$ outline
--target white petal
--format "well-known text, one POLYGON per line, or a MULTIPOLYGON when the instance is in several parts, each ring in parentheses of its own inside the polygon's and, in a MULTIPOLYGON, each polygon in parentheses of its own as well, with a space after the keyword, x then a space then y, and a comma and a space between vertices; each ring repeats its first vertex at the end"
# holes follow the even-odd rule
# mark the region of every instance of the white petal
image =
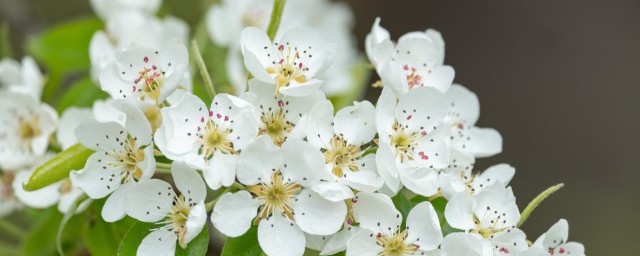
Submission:
POLYGON ((105 221, 109 222, 113 222, 117 221, 121 219, 125 216, 125 211, 124 206, 125 198, 128 193, 130 188, 136 184, 133 182, 128 182, 123 184, 113 193, 108 197, 102 209, 102 216, 105 221))
POLYGON ((291 179, 292 181, 305 187, 311 187, 322 180, 329 181, 336 179, 326 170, 324 157, 320 151, 307 142, 300 140, 291 139, 286 141, 282 146, 284 153, 284 168, 282 172, 284 179, 291 179))
POLYGON ((135 138, 138 145, 146 145, 152 142, 152 134, 151 127, 143 112, 130 101, 119 100, 114 103, 120 110, 126 114, 126 123, 125 128, 130 135, 135 138))
POLYGON ((474 234, 464 233, 459 232, 455 233, 451 233, 445 237, 442 243, 441 252, 441 256, 492 256, 493 252, 491 244, 480 237, 474 234))
POLYGON ((171 185, 164 181, 155 179, 142 181, 130 188, 125 198, 124 206, 126 214, 134 218, 146 222, 156 222, 165 218, 167 214, 171 211, 174 196, 176 196, 171 185))
POLYGON ((51 206, 58 202, 60 198, 59 187, 60 189, 60 182, 56 183, 35 191, 27 191, 23 189, 23 184, 27 182, 32 172, 28 171, 23 171, 15 174, 15 178, 13 181, 12 186, 16 197, 22 202, 27 205, 31 207, 38 208, 46 208, 51 206))
POLYGON ((545 237, 542 244, 543 248, 554 248, 563 243, 568 242, 568 236, 569 228, 568 223, 565 219, 561 219, 556 223, 545 233, 545 237))
POLYGON ((471 198, 468 194, 464 193, 459 193, 450 200, 447 204, 444 212, 446 220, 452 227, 457 228, 463 230, 469 230, 474 228, 475 226, 473 219, 473 203, 471 198))
POLYGON ((387 87, 393 91, 395 95, 401 96, 405 94, 409 91, 409 87, 406 74, 401 64, 395 61, 387 61, 379 67, 380 72, 379 73, 382 83, 387 87))
POLYGON ((465 125, 470 126, 474 126, 479 118, 480 112, 480 105, 479 100, 475 93, 463 86, 458 84, 454 84, 446 93, 445 96, 451 107, 451 110, 455 113, 458 118, 464 121, 465 125))
POLYGON ((266 51, 265 47, 272 47, 272 44, 265 32, 257 28, 249 27, 243 30, 241 34, 241 47, 244 58, 244 62, 247 69, 256 78, 264 82, 274 82, 270 75, 266 72, 266 68, 269 64, 269 60, 266 51))
POLYGON ((212 190, 216 190, 223 186, 227 187, 231 185, 235 181, 236 165, 237 167, 238 158, 236 155, 222 154, 216 154, 210 159, 210 163, 208 168, 202 170, 204 178, 207 184, 212 190))
POLYGON ((473 186, 478 192, 482 187, 487 187, 491 185, 496 182, 498 182, 504 185, 508 185, 515 173, 515 168, 507 164, 498 164, 493 166, 492 166, 487 169, 478 176, 473 182, 473 186))
POLYGON ((176 162, 172 162, 171 173, 175 184, 177 188, 185 197, 186 203, 197 203, 206 199, 206 188, 204 183, 201 177, 195 170, 184 164, 176 162))
POLYGON ((375 239, 372 235, 374 231, 363 229, 352 236, 349 240, 347 245, 346 256, 377 256, 379 252, 381 252, 383 248, 379 245, 377 243, 375 239))
POLYGON ((284 95, 294 97, 306 97, 320 92, 319 89, 322 84, 322 81, 318 79, 311 79, 303 83, 299 83, 295 80, 290 82, 288 86, 281 87, 279 91, 281 93, 284 95))
POLYGON ((437 193, 439 188, 438 175, 434 169, 424 168, 404 168, 399 171, 401 182, 402 180, 403 185, 414 193, 428 197, 433 195, 437 193))
POLYGON ((311 144, 317 148, 327 148, 330 140, 334 134, 332 124, 334 119, 333 114, 333 105, 328 100, 324 100, 315 104, 310 111, 309 116, 307 120, 307 139, 311 144))
POLYGON ((388 196, 378 193, 359 192, 353 205, 353 213, 356 220, 362 228, 374 233, 381 233, 391 235, 399 229, 402 221, 402 216, 393 204, 392 200, 388 196))
POLYGON ((454 79, 455 75, 455 70, 450 66, 438 66, 429 70, 431 71, 430 75, 426 77, 424 83, 424 87, 429 87, 434 88, 443 93, 447 92, 450 88, 454 79))
POLYGON ((469 134, 470 140, 467 144, 470 151, 474 153, 478 157, 489 157, 502 152, 502 138, 500 134, 497 130, 490 128, 482 128, 474 127, 469 130, 469 134))
POLYGON ((303 233, 297 225, 280 214, 273 214, 270 218, 262 220, 259 224, 258 229, 258 240, 261 248, 268 256, 298 256, 303 255, 305 248, 305 238, 303 233))
POLYGON ((438 248, 443 238, 442 232, 440 226, 440 222, 433 206, 428 202, 423 202, 416 205, 409 213, 406 222, 408 233, 406 240, 411 242, 411 243, 419 245, 421 250, 430 251, 438 248))
POLYGON ((384 180, 378 173, 376 166, 376 154, 368 154, 362 158, 357 161, 359 167, 357 173, 349 170, 343 171, 344 175, 340 178, 340 182, 358 191, 373 192, 381 188, 384 184, 384 180))
POLYGON ((283 161, 282 150, 274 145, 271 139, 268 135, 261 135, 253 140, 248 146, 243 149, 239 156, 237 171, 237 177, 239 182, 246 185, 254 185, 259 183, 262 178, 269 177, 271 174, 273 169, 281 169, 283 161))
POLYGON ((75 134, 75 129, 82 123, 86 121, 91 119, 92 115, 92 110, 84 108, 70 107, 64 111, 61 117, 56 137, 62 148, 66 149, 77 143, 78 141, 75 134))
POLYGON ((111 167, 108 163, 114 160, 102 152, 96 152, 89 157, 83 170, 77 171, 73 171, 69 174, 73 184, 83 190, 90 198, 95 199, 103 198, 120 187, 122 171, 111 167))
POLYGON ((336 134, 344 136, 344 137, 349 144, 356 145, 361 145, 369 142, 376 136, 375 119, 375 107, 368 101, 364 101, 360 102, 354 102, 353 106, 345 107, 337 112, 334 121, 334 130, 336 134))
POLYGON ((338 253, 347 249, 347 244, 352 235, 359 231, 358 227, 345 226, 342 230, 338 231, 335 235, 332 235, 324 246, 319 255, 332 255, 338 253))
POLYGON ((210 114, 215 123, 219 125, 228 125, 232 127, 232 131, 227 137, 233 144, 234 150, 241 150, 258 134, 258 118, 255 112, 255 107, 248 102, 238 97, 226 94, 217 94, 213 101, 210 114), (227 122, 227 118, 230 120, 227 122))
POLYGON ((298 27, 286 31, 283 33, 281 38, 277 38, 273 41, 282 44, 288 44, 299 49, 307 49, 307 54, 312 55, 304 64, 308 69, 305 73, 306 76, 312 77, 322 72, 333 60, 333 53, 326 48, 329 47, 322 36, 322 34, 314 29, 307 27, 298 27))
POLYGON ((253 197, 248 191, 241 191, 236 193, 228 193, 221 196, 215 205, 211 217, 211 221, 218 230, 229 237, 237 237, 243 234, 251 227, 253 219, 256 217, 258 208, 261 204, 261 202, 253 197))
POLYGON ((90 120, 78 126, 75 132, 78 141, 86 147, 96 151, 108 151, 122 148, 119 143, 122 142, 126 139, 126 135, 124 129, 120 124, 113 122, 100 123, 94 120, 90 120))
POLYGON ((296 224, 305 232, 316 235, 329 235, 338 231, 341 227, 345 219, 347 211, 347 207, 343 201, 333 202, 326 199, 317 193, 312 191, 309 189, 304 189, 291 204, 294 210, 296 224))
POLYGON ((207 217, 207 213, 205 209, 205 205, 203 201, 199 201, 191 209, 188 216, 187 220, 186 225, 187 230, 184 238, 186 243, 188 243, 194 239, 201 232, 203 228, 206 223, 207 217))
POLYGON ((157 230, 152 232, 143 239, 140 245, 137 250, 137 256, 171 256, 175 254, 177 236, 172 232, 165 230, 157 230))
POLYGON ((376 165, 378 169, 379 174, 384 180, 385 186, 389 189, 395 194, 400 190, 401 186, 401 181, 398 172, 396 163, 396 159, 393 153, 388 145, 384 143, 381 143, 376 153, 376 165))
POLYGON ((340 183, 336 181, 323 181, 314 185, 311 189, 319 194, 326 199, 335 202, 340 202, 354 197, 355 196, 352 190, 347 186, 340 183))
POLYGON ((448 110, 448 105, 444 98, 443 94, 433 88, 424 87, 418 88, 412 90, 400 98, 395 114, 397 122, 417 131, 423 131, 430 133, 436 129, 442 122, 448 110))
POLYGON ((510 230, 507 232, 501 232, 493 235, 490 239, 491 242, 494 246, 494 253, 497 255, 510 255, 517 254, 527 249, 528 245, 526 239, 526 234, 521 230, 516 228, 510 230))
MULTIPOLYGON (((61 194, 57 209, 63 214, 65 213, 72 209, 76 204, 80 198, 84 196, 84 194, 81 189, 80 189, 76 187, 72 187, 71 190, 66 193, 61 194)), ((91 201, 90 199, 86 199, 76 208, 76 212, 81 212, 85 210, 80 208, 82 208, 82 204, 86 201, 91 201)))
POLYGON ((397 100, 395 95, 391 89, 385 87, 382 91, 380 96, 376 104, 376 127, 380 138, 387 138, 391 132, 393 125, 395 122, 395 109, 397 104, 397 100))

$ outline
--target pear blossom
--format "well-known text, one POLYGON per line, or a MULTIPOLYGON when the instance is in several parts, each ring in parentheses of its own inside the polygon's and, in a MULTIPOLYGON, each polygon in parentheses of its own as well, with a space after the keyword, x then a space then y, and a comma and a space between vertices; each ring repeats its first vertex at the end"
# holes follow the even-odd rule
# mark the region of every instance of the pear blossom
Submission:
POLYGON ((37 99, 40 99, 43 89, 45 81, 44 77, 35 61, 30 56, 25 56, 20 63, 12 59, 7 58, 0 61, 0 91, 8 90, 9 91, 18 92, 30 95, 37 99))
POLYGON ((274 96, 275 85, 265 83, 254 79, 249 81, 249 92, 242 96, 255 106, 259 116, 259 135, 266 134, 272 138, 274 144, 280 146, 287 138, 303 139, 306 135, 306 125, 309 112, 315 103, 325 99, 324 95, 321 91, 317 91, 307 96, 301 97, 293 97, 280 94, 274 96))
POLYGON ((429 29, 423 32, 419 31, 407 33, 399 38, 396 45, 392 42, 388 31, 380 26, 380 18, 377 18, 370 32, 365 39, 365 47, 367 55, 372 62, 382 80, 383 84, 393 89, 396 94, 401 95, 412 89, 422 87, 428 87, 435 88, 444 94, 450 88, 455 75, 455 71, 451 66, 443 65, 445 52, 444 47, 444 42, 440 33, 432 29, 429 29))
POLYGON ((450 199, 459 193, 466 193, 470 195, 476 195, 486 188, 496 183, 500 183, 504 186, 508 185, 515 173, 515 168, 507 164, 500 164, 494 165, 479 173, 473 171, 473 162, 467 157, 455 151, 451 151, 451 156, 452 162, 446 170, 441 172, 439 176, 441 191, 445 198, 450 199))
POLYGON ((527 247, 526 236, 523 231, 515 227, 520 218, 520 213, 516 204, 514 195, 510 187, 505 188, 503 184, 497 182, 492 185, 484 189, 473 197, 466 193, 460 193, 454 196, 447 204, 445 210, 445 217, 448 223, 453 227, 471 233, 478 234, 493 245, 494 255, 509 255, 518 253, 524 251, 527 247))
POLYGON ((108 93, 115 99, 134 99, 150 103, 160 104, 171 94, 178 88, 179 83, 188 67, 188 52, 185 46, 178 41, 168 40, 161 48, 155 49, 142 47, 134 43, 124 50, 117 52, 114 60, 110 62, 100 74, 100 82, 102 89, 108 93))
POLYGON ((242 235, 250 228, 252 222, 258 224, 258 240, 261 248, 268 255, 273 256, 304 255, 306 240, 304 233, 315 235, 330 235, 335 233, 341 228, 347 213, 347 207, 343 201, 334 202, 316 192, 316 188, 332 177, 322 168, 323 164, 322 158, 312 156, 320 153, 305 141, 293 139, 287 140, 280 148, 273 145, 269 136, 263 135, 256 138, 240 155, 237 177, 240 183, 246 185, 246 189, 235 193, 229 193, 221 196, 214 207, 211 219, 214 226, 225 235, 235 237, 242 235))
POLYGON ((446 122, 451 126, 451 151, 455 150, 473 157, 490 157, 502 151, 502 138, 499 132, 492 128, 481 128, 475 126, 480 114, 480 107, 478 98, 474 93, 465 87, 455 83, 445 94, 446 101, 450 103, 449 111, 447 115, 446 122))
POLYGON ((162 255, 175 255, 176 240, 182 249, 187 248, 189 243, 202 231, 207 219, 204 201, 206 196, 206 187, 199 174, 188 166, 174 161, 171 167, 171 173, 176 186, 180 194, 178 195, 170 184, 162 180, 156 179, 145 180, 130 188, 125 197, 124 206, 127 215, 144 222, 156 223, 159 228, 152 229, 150 234, 143 239, 137 250, 137 255, 147 255, 151 256, 162 255))
POLYGON ((62 149, 66 149, 72 146, 78 142, 78 141, 75 135, 75 129, 82 123, 94 117, 93 113, 91 109, 87 108, 70 107, 63 112, 60 118, 60 121, 56 135, 57 142, 59 143, 62 149))
POLYGON ((129 188, 140 181, 150 179, 155 170, 155 162, 151 128, 142 111, 137 108, 133 102, 126 100, 118 100, 112 104, 117 109, 126 114, 126 118, 122 124, 114 121, 102 122, 91 120, 79 125, 75 132, 78 141, 86 147, 95 151, 86 162, 84 169, 70 172, 71 181, 92 199, 97 199, 109 196, 102 211, 102 217, 107 221, 116 221, 124 217, 124 198, 129 188))
POLYGON ((7 170, 17 170, 29 167, 40 157, 44 155, 49 145, 49 139, 55 130, 57 125, 58 120, 57 113, 48 105, 40 102, 35 98, 29 95, 15 92, 3 92, 0 96, 0 168, 7 170))
POLYGON ((376 110, 376 125, 379 137, 379 147, 376 154, 376 163, 381 176, 385 181, 384 189, 393 195, 398 192, 402 184, 415 193, 425 196, 430 196, 438 192, 438 179, 437 170, 448 166, 449 152, 447 142, 449 130, 444 123, 444 119, 447 112, 447 106, 443 94, 435 89, 426 87, 412 90, 408 93, 401 96, 398 102, 392 90, 385 87, 377 103, 376 110))
POLYGON ((298 97, 310 95, 320 88, 322 81, 313 77, 321 73, 332 63, 334 56, 334 45, 326 43, 317 31, 307 27, 294 28, 285 32, 272 42, 264 31, 257 28, 250 27, 243 30, 241 36, 241 46, 246 68, 257 80, 276 85, 275 94, 281 93, 285 95, 298 97))
POLYGON ((569 229, 568 223, 565 219, 561 219, 551 227, 547 232, 542 235, 536 240, 532 246, 532 248, 538 248, 542 249, 545 253, 544 255, 560 255, 583 256, 585 255, 585 251, 584 247, 581 243, 568 241, 568 237, 569 229))
POLYGON ((307 247, 315 250, 320 251, 320 255, 331 255, 347 249, 347 243, 352 236, 362 229, 357 218, 370 218, 374 212, 383 216, 382 219, 395 219, 398 213, 391 199, 387 196, 380 193, 358 192, 353 199, 344 200, 348 209, 345 221, 341 230, 334 234, 329 236, 310 235, 306 234, 307 240, 307 247))
POLYGON ((15 191, 13 189, 13 183, 15 179, 16 172, 7 170, 0 172, 0 217, 4 217, 9 215, 15 211, 21 209, 22 205, 15 195, 15 191))
POLYGON ((322 152, 326 170, 334 177, 331 181, 335 181, 332 191, 343 191, 335 196, 334 200, 343 200, 353 197, 350 188, 361 191, 373 192, 382 187, 384 181, 377 172, 375 161, 375 154, 365 154, 376 134, 375 121, 375 107, 369 101, 356 102, 352 105, 339 110, 334 117, 334 107, 329 101, 325 100, 316 104, 309 115, 307 129, 307 140, 316 148, 322 152))
POLYGON ((210 188, 215 190, 223 186, 230 186, 234 181, 238 154, 258 134, 258 119, 253 105, 243 99, 226 94, 217 94, 213 100, 210 110, 196 95, 185 93, 176 100, 176 104, 161 110, 163 122, 162 126, 156 131, 154 138, 159 149, 169 159, 185 163, 194 168, 202 170, 207 184, 210 188))
POLYGON ((493 256, 493 249, 490 243, 478 235, 474 234, 457 232, 458 233, 452 233, 446 236, 442 242, 440 256, 493 256))
POLYGON ((122 11, 133 10, 144 12, 150 14, 155 13, 159 8, 162 2, 161 0, 89 0, 90 3, 94 11, 100 18, 105 19, 117 13, 122 11))
POLYGON ((422 202, 413 207, 407 217, 406 226, 403 230, 400 225, 402 221, 402 216, 394 207, 389 207, 377 210, 371 210, 356 217, 359 221, 362 230, 355 234, 348 242, 346 253, 347 256, 391 256, 427 255, 438 254, 438 248, 443 239, 443 237, 437 214, 430 202, 422 202), (390 215, 388 211, 393 211, 396 215, 390 215))

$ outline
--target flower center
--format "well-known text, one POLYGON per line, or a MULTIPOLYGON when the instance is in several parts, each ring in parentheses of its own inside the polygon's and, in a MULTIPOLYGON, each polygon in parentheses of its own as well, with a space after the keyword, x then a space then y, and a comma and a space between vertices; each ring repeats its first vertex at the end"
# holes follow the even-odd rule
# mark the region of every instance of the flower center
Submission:
POLYGON ((303 83, 307 81, 303 73, 309 70, 303 63, 312 57, 312 55, 307 55, 307 49, 300 52, 298 48, 290 46, 288 42, 285 44, 274 43, 277 48, 276 55, 274 57, 273 66, 266 68, 266 72, 271 75, 275 75, 276 79, 276 94, 279 93, 279 89, 284 86, 284 87, 289 86, 290 82, 293 80, 299 83, 303 83), (309 57, 305 60, 302 60, 301 53, 303 57, 309 57))
POLYGON ((334 136, 330 141, 330 146, 324 153, 325 162, 332 165, 332 172, 335 176, 339 177, 343 176, 343 168, 349 168, 351 171, 356 172, 358 171, 358 165, 356 159, 364 153, 364 152, 360 147, 351 145, 346 142, 342 137, 334 136))
POLYGON ((503 232, 511 228, 510 226, 505 226, 506 222, 506 213, 495 210, 491 210, 491 207, 487 206, 486 210, 482 217, 480 218, 474 215, 474 220, 475 228, 470 232, 479 234, 485 238, 489 238, 495 234, 503 232))
POLYGON ((406 75, 408 84, 410 89, 411 89, 424 86, 423 80, 423 76, 422 76, 416 73, 417 69, 414 67, 409 67, 408 65, 404 65, 403 68, 407 73, 406 75))
POLYGON ((270 183, 266 184, 261 184, 247 187, 247 190, 263 201, 263 202, 255 221, 257 222, 272 215, 278 211, 284 214, 291 219, 293 218, 293 211, 290 200, 296 196, 301 187, 297 184, 284 182, 280 172, 277 170, 273 172, 270 183))
POLYGON ((167 216, 166 219, 158 224, 164 224, 164 229, 167 229, 173 232, 177 235, 179 243, 182 248, 186 248, 187 244, 185 240, 185 235, 187 231, 187 224, 189 213, 191 209, 191 204, 187 203, 183 194, 176 198, 175 196, 171 211, 167 216))
POLYGON ((413 160, 416 158, 427 160, 428 156, 422 151, 418 152, 417 157, 414 151, 420 138, 426 136, 426 132, 410 132, 405 129, 401 124, 395 123, 393 127, 394 132, 390 136, 390 143, 392 148, 395 149, 396 155, 402 163, 406 160, 413 160))
POLYGON ((279 110, 263 113, 261 117, 262 126, 260 130, 260 134, 266 134, 270 136, 276 145, 281 145, 286 139, 288 133, 292 131, 294 127, 293 123, 287 120, 285 112, 282 108, 277 109, 279 110))
POLYGON ((216 151, 226 154, 237 154, 233 147, 233 143, 227 139, 230 134, 233 131, 229 128, 225 128, 221 127, 215 123, 211 120, 208 120, 205 126, 204 132, 200 135, 200 139, 201 147, 199 153, 204 155, 205 159, 210 159, 214 155, 216 151))
MULTIPOLYGON (((144 160, 145 156, 143 149, 136 147, 136 138, 132 137, 128 135, 124 142, 119 142, 123 149, 122 151, 112 151, 106 152, 114 161, 107 164, 115 168, 121 168, 123 173, 122 183, 124 183, 131 178, 138 182, 141 178, 143 173, 142 169, 137 165, 144 160)), ((120 141, 117 138, 116 141, 120 141)))
MULTIPOLYGON (((160 94, 164 79, 164 71, 159 70, 156 65, 151 65, 151 67, 145 67, 140 71, 138 71, 138 78, 134 81, 134 85, 132 87, 133 92, 138 92, 141 100, 152 100, 157 102, 160 94)), ((145 57, 143 62, 148 63, 148 57, 145 57)))
POLYGON ((20 137, 26 144, 30 144, 32 140, 41 135, 41 131, 39 127, 39 118, 35 117, 28 119, 23 118, 25 117, 19 117, 19 123, 18 132, 20 137))
POLYGON ((419 246, 411 244, 406 243, 405 240, 408 234, 407 230, 397 233, 390 237, 378 235, 376 241, 379 245, 383 247, 382 251, 378 253, 378 256, 397 256, 410 255, 414 253, 418 250, 419 246))
POLYGON ((67 178, 61 182, 61 184, 59 190, 60 194, 64 194, 68 193, 72 190, 73 186, 71 179, 67 178))

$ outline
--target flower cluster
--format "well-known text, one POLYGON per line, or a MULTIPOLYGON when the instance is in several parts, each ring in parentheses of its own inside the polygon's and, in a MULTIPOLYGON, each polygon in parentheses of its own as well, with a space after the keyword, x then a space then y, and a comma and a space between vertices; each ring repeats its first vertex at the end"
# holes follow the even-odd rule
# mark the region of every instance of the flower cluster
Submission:
POLYGON ((187 248, 209 222, 230 239, 241 237, 257 225, 257 244, 269 256, 302 256, 308 248, 329 256, 346 250, 346 255, 396 256, 405 255, 481 256, 504 255, 532 256, 555 255, 584 256, 583 245, 568 241, 568 224, 563 218, 533 243, 519 227, 523 218, 509 183, 516 171, 509 164, 499 164, 482 171, 474 170, 475 159, 493 156, 502 151, 502 136, 494 129, 475 126, 480 114, 478 97, 464 86, 453 83, 455 70, 444 63, 445 45, 440 33, 432 29, 407 33, 394 42, 377 18, 365 41, 366 55, 380 78, 381 91, 376 103, 361 100, 337 110, 328 96, 346 92, 354 82, 350 72, 359 60, 349 30, 352 17, 347 7, 325 1, 291 0, 282 16, 280 29, 272 40, 266 31, 274 4, 264 0, 223 1, 209 10, 206 23, 213 42, 227 48, 227 68, 236 93, 217 93, 208 101, 193 93, 187 46, 188 27, 175 17, 155 18, 160 1, 91 1, 99 17, 105 21, 106 30, 95 33, 90 48, 93 78, 111 98, 95 102, 92 108, 69 108, 59 117, 40 97, 44 80, 33 60, 25 58, 21 64, 9 59, 0 63, 2 94, 0 98, 0 215, 6 215, 24 204, 41 209, 58 203, 61 212, 81 211, 94 200, 104 200, 101 215, 105 221, 115 222, 127 217, 154 224, 137 249, 138 255, 173 254, 178 247, 187 248), (55 155, 53 145, 64 150, 79 145, 92 151, 82 169, 70 171, 69 177, 34 192, 22 188, 36 168, 55 155), (414 207, 401 211, 395 200, 412 196, 414 207), (447 206, 435 206, 436 199, 447 206), (323 10, 336 14, 330 18, 323 10))

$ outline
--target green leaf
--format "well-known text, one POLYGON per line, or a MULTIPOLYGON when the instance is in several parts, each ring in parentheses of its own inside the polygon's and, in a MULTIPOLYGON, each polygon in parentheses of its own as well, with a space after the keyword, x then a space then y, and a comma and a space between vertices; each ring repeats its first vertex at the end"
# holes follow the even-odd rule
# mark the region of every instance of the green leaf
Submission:
POLYGON ((138 248, 143 239, 150 233, 149 229, 156 227, 155 224, 138 221, 132 225, 123 238, 118 247, 117 256, 135 256, 138 248))
POLYGON ((27 49, 29 53, 39 60, 45 63, 48 68, 63 71, 87 69, 90 65, 89 55, 88 54, 89 44, 94 32, 102 28, 102 22, 96 18, 83 18, 59 24, 54 27, 35 37, 30 39, 27 44, 27 49))
POLYGON ((92 79, 89 77, 85 77, 73 83, 70 87, 66 92, 61 98, 58 103, 57 108, 58 112, 61 113, 66 109, 72 106, 79 107, 91 107, 94 102, 99 99, 104 99, 108 97, 107 93, 101 90, 99 86, 93 83, 92 79))
POLYGON ((258 242, 257 231, 257 226, 252 226, 245 234, 239 237, 233 238, 229 237, 222 250, 221 256, 259 256, 263 254, 258 242))
POLYGON ((32 191, 43 188, 49 185, 64 179, 68 177, 70 171, 83 169, 86 161, 93 152, 93 151, 79 144, 77 144, 60 153, 37 169, 31 176, 28 182, 24 185, 24 189, 28 191, 32 191))
POLYGON ((176 251, 175 256, 202 256, 206 255, 208 249, 209 239, 208 227, 205 225, 203 229, 192 241, 187 244, 187 248, 183 249, 179 246, 176 247, 176 251))
POLYGON ((392 198, 392 200, 394 204, 397 209, 401 213, 403 217, 401 227, 405 228, 405 225, 408 214, 413 207, 414 205, 407 197, 402 191, 392 198))
MULTIPOLYGON (((57 249, 56 242, 56 238, 63 216, 55 207, 46 210, 42 216, 36 222, 23 244, 23 255, 28 256, 48 256, 59 255, 57 249)), ((81 249, 81 244, 76 241, 80 241, 80 233, 76 230, 80 230, 86 219, 84 215, 75 215, 67 222, 65 230, 60 236, 61 246, 66 255, 77 255, 81 249)))
POLYGON ((105 222, 101 217, 101 208, 95 207, 99 209, 92 214, 92 218, 87 221, 83 229, 82 236, 84 243, 91 255, 96 256, 109 256, 116 255, 119 242, 118 234, 116 234, 116 230, 112 230, 114 224, 105 222))

